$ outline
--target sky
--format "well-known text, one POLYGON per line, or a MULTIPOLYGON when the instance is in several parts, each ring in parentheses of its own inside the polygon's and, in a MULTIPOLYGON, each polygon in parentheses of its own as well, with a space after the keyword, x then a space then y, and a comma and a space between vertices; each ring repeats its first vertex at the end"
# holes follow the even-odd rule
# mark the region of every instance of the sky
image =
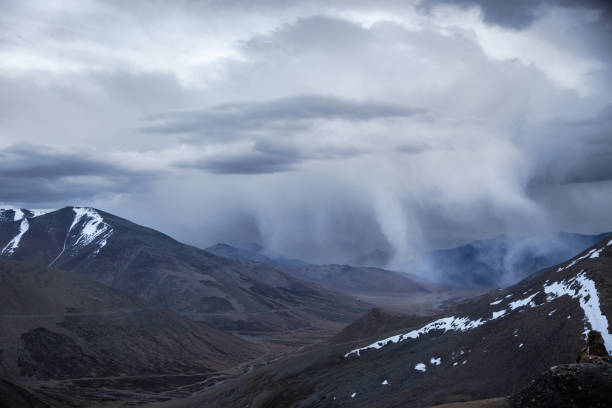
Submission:
POLYGON ((26 208, 57 208, 69 205, 93 206, 162 231, 182 241, 202 247, 218 242, 262 244, 268 253, 320 262, 340 262, 378 248, 392 250, 399 261, 429 249, 502 234, 516 235, 556 231, 596 233, 612 230, 612 8, 604 1, 543 0, 297 1, 265 0, 186 1, 0 0, 0 202, 26 208))

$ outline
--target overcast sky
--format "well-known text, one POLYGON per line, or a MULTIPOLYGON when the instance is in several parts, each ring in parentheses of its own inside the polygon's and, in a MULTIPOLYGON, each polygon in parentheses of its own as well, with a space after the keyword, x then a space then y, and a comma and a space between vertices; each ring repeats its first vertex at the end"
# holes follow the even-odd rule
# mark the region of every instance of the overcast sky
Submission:
POLYGON ((392 248, 402 257, 437 245, 491 236, 561 230, 594 233, 612 230, 612 13, 605 1, 538 0, 308 1, 176 1, 0 0, 0 202, 30 208, 53 208, 69 205, 91 205, 161 230, 182 241, 205 247, 216 242, 260 242, 271 252, 317 261, 340 261, 376 248, 392 248))

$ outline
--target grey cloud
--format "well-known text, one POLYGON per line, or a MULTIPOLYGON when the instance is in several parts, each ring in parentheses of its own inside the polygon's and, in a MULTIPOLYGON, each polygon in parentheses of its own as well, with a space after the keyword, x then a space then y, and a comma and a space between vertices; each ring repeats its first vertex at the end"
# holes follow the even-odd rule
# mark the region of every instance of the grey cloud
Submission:
POLYGON ((106 163, 98 161, 91 157, 59 152, 55 153, 44 147, 26 144, 24 145, 14 145, 0 150, 0 171, 3 176, 17 176, 25 178, 32 178, 55 179, 67 176, 77 175, 111 174, 117 172, 114 167, 106 163))
POLYGON ((137 191, 145 186, 148 176, 144 173, 137 173, 129 171, 111 163, 101 160, 90 154, 58 152, 46 146, 41 146, 24 144, 10 146, 0 150, 0 171, 1 201, 25 203, 86 202, 96 197, 130 191, 137 191))
POLYGON ((315 95, 297 95, 274 100, 255 102, 240 102, 217 105, 198 111, 179 112, 151 115, 147 119, 152 122, 158 122, 145 127, 144 131, 154 133, 189 133, 207 138, 216 139, 241 136, 245 133, 251 134, 266 130, 288 132, 307 129, 313 120, 333 120, 366 121, 376 119, 411 117, 426 113, 423 109, 387 103, 351 101, 331 96, 315 95))
POLYGON ((215 174, 266 174, 289 171, 293 169, 296 164, 300 162, 299 158, 274 154, 267 154, 255 151, 251 151, 242 155, 233 155, 229 157, 217 157, 190 162, 186 162, 175 164, 179 167, 200 169, 215 174))
POLYGON ((351 101, 330 96, 312 95, 298 95, 290 97, 260 102, 241 102, 218 105, 199 111, 181 112, 160 114, 149 117, 149 121, 160 122, 145 128, 145 132, 177 134, 186 132, 189 136, 187 140, 195 144, 208 142, 225 143, 235 140, 252 139, 254 143, 253 149, 242 154, 225 154, 203 159, 175 163, 176 167, 195 168, 218 174, 257 174, 283 172, 293 170, 297 164, 306 159, 316 159, 327 160, 350 157, 363 153, 360 149, 350 146, 335 146, 311 148, 308 146, 298 145, 288 140, 291 135, 309 130, 317 120, 342 120, 352 122, 359 122, 377 119, 410 118, 416 116, 426 116, 426 110, 387 103, 351 101))
POLYGON ((538 157, 536 169, 529 185, 530 190, 545 188, 555 185, 567 184, 604 182, 612 180, 612 106, 593 117, 577 120, 558 120, 542 131, 545 135, 537 140, 534 154, 538 157))
POLYGON ((424 0, 421 4, 425 9, 440 4, 453 4, 462 7, 467 7, 478 6, 482 11, 484 21, 490 24, 493 24, 508 28, 520 30, 528 27, 545 13, 547 7, 554 6, 558 6, 572 8, 580 8, 598 10, 602 11, 601 22, 607 22, 611 21, 612 13, 612 6, 610 2, 605 0, 492 0, 424 0))
POLYGON ((511 1, 503 0, 425 0, 422 4, 427 7, 434 6, 438 4, 453 4, 462 7, 470 7, 477 6, 481 8, 485 22, 515 29, 523 29, 531 25, 540 15, 542 11, 541 7, 546 0, 515 0, 511 1))

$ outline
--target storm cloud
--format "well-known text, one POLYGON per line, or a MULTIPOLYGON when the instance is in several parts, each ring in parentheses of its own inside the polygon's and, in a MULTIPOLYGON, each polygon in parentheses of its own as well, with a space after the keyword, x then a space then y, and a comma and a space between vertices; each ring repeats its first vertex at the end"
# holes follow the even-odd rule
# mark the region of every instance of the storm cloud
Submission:
POLYGON ((5 202, 35 203, 43 207, 61 202, 85 202, 113 194, 118 194, 128 192, 133 193, 139 191, 146 183, 150 175, 141 171, 135 172, 122 167, 91 152, 58 150, 48 146, 21 144, 0 149, 0 185, 2 185, 2 197, 5 202))
POLYGON ((611 230, 612 170, 612 56, 610 52, 610 8, 606 2, 557 0, 519 1, 442 0, 365 2, 282 1, 132 2, 66 1, 3 1, 0 28, 0 202, 34 208, 77 204, 95 206, 163 231, 183 241, 203 247, 219 242, 261 244, 267 253, 319 262, 342 262, 378 248, 394 252, 396 268, 422 251, 502 234, 517 235, 562 231, 596 233, 611 230))

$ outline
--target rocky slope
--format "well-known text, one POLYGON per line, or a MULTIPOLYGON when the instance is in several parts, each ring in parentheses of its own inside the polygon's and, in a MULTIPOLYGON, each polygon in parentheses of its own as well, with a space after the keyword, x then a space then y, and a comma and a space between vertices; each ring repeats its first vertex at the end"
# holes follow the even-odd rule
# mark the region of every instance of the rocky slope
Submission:
POLYGON ((110 382, 119 383, 133 377, 192 376, 192 382, 200 382, 220 371, 234 369, 242 363, 257 358, 263 351, 260 347, 232 335, 211 328, 202 323, 190 320, 163 308, 137 299, 73 273, 12 261, 0 260, 0 366, 0 377, 26 383, 62 381, 69 394, 79 394, 75 389, 77 383, 83 384, 97 378, 103 378, 110 382))
MULTIPOLYGON (((280 361, 239 380, 222 385, 182 405, 186 407, 217 401, 217 406, 284 407, 340 407, 344 406, 381 407, 427 406, 457 401, 467 401, 511 395, 518 392, 551 367, 574 362, 585 346, 587 334, 592 330, 601 331, 607 352, 612 351, 612 344, 608 316, 612 316, 612 240, 607 239, 567 261, 504 290, 498 290, 460 303, 444 314, 424 321, 391 316, 382 323, 387 327, 405 320, 405 327, 358 341, 350 340, 355 336, 340 334, 335 342, 309 349, 300 355, 280 361)), ((361 322, 362 327, 372 326, 372 322, 361 322)))
POLYGON ((205 322, 217 328, 250 332, 286 331, 301 328, 335 326, 352 320, 367 309, 365 304, 337 294, 333 294, 318 286, 292 277, 273 267, 260 263, 227 259, 179 242, 157 231, 137 225, 108 213, 90 208, 67 207, 56 211, 39 213, 22 210, 3 211, 0 220, 0 258, 25 261, 79 273, 110 287, 124 291, 145 300, 171 309, 185 316, 205 322))

